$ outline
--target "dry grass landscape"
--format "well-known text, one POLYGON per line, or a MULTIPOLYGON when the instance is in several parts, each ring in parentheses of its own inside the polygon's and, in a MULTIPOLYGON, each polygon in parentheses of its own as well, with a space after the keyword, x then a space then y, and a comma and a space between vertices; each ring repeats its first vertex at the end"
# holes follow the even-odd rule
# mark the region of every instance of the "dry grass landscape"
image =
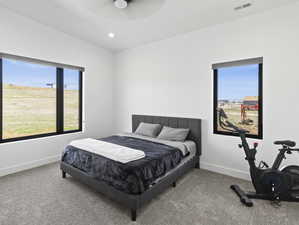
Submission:
MULTIPOLYGON (((240 128, 247 130, 251 133, 249 134, 257 135, 258 133, 258 111, 251 110, 246 112, 247 116, 248 119, 254 121, 250 124, 242 124, 241 121, 241 108, 240 104, 228 104, 224 106, 221 106, 221 108, 223 108, 228 117, 228 120, 240 128)), ((220 131, 224 131, 219 125, 218 123, 218 130, 220 131)))
MULTIPOLYGON (((3 86, 3 138, 7 139, 10 138, 55 132, 56 130, 56 89, 54 88, 28 87, 5 84, 3 86)), ((64 90, 64 130, 71 130, 78 129, 78 123, 79 111, 78 113, 79 95, 78 90, 64 90)))

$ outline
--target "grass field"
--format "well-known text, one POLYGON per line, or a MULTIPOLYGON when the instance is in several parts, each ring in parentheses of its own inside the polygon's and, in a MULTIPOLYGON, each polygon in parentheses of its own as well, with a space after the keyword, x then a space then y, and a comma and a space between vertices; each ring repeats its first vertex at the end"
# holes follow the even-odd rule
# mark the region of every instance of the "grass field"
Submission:
MULTIPOLYGON (((27 87, 4 84, 3 87, 3 138, 10 138, 55 132, 56 130, 56 88, 27 87)), ((71 130, 78 129, 78 121, 79 113, 78 109, 79 99, 79 94, 77 90, 64 90, 64 130, 71 130)))

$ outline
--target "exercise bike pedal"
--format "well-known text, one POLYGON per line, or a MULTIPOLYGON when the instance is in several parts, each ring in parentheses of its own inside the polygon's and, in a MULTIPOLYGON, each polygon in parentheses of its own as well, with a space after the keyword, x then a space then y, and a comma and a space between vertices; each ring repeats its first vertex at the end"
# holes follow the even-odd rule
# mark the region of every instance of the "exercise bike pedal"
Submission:
POLYGON ((253 203, 251 199, 249 198, 248 197, 244 191, 237 185, 231 185, 230 187, 239 197, 241 202, 248 207, 252 207, 253 205, 253 203))

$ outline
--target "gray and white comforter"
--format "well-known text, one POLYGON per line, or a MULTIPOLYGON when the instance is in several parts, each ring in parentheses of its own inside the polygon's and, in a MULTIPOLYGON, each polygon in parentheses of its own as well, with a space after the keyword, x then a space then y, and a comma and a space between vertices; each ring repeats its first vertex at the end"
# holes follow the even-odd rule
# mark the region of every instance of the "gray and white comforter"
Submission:
POLYGON ((165 175, 169 171, 177 166, 186 155, 188 155, 188 150, 183 143, 163 143, 163 141, 150 140, 136 136, 127 134, 126 136, 118 135, 100 139, 102 141, 119 145, 134 149, 140 150, 145 153, 145 157, 138 160, 125 163, 118 162, 97 154, 80 149, 70 145, 65 148, 62 157, 62 161, 84 172, 95 179, 102 181, 121 191, 131 194, 140 194, 147 190, 155 180, 165 175))

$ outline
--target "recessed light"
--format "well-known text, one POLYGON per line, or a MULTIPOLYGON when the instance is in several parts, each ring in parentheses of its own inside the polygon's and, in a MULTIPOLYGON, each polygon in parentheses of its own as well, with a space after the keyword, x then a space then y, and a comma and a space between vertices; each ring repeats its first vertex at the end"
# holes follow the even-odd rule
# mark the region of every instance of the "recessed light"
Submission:
POLYGON ((115 34, 114 33, 110 33, 109 32, 108 37, 113 38, 115 37, 115 34))

